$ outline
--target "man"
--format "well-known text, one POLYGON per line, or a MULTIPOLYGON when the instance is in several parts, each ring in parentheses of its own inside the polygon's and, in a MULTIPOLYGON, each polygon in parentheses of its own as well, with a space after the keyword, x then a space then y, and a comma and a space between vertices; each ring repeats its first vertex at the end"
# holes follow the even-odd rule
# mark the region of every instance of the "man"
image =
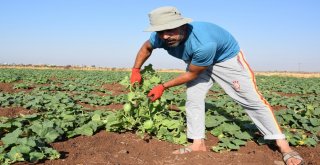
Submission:
POLYGON ((186 114, 187 112, 187 134, 188 138, 193 140, 193 143, 187 147, 174 151, 173 154, 182 154, 194 151, 207 151, 204 140, 205 136, 205 98, 208 91, 215 81, 223 88, 225 92, 241 105, 262 133, 265 139, 275 140, 280 151, 284 156, 283 158, 287 165, 295 165, 303 162, 301 156, 290 148, 288 143, 285 139, 285 135, 281 131, 269 104, 258 91, 256 85, 254 75, 243 55, 237 42, 231 34, 222 28, 214 24, 203 22, 194 22, 189 18, 184 18, 175 7, 166 6, 155 9, 149 13, 150 24, 151 26, 144 31, 152 31, 151 37, 143 44, 136 57, 131 76, 131 83, 141 82, 140 68, 149 57, 154 49, 159 48, 163 48, 171 55, 179 59, 184 60, 187 64, 187 71, 172 80, 156 86, 149 92, 148 96, 154 101, 160 98, 165 89, 186 83, 187 87, 186 114))

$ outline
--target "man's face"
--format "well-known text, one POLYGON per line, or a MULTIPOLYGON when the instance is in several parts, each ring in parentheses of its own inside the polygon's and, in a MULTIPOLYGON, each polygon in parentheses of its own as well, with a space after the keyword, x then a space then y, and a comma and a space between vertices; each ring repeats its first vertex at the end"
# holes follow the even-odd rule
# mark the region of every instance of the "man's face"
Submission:
POLYGON ((166 30, 160 31, 157 32, 158 36, 163 40, 168 47, 175 47, 179 45, 183 40, 185 37, 185 32, 183 27, 178 27, 178 28, 166 30))

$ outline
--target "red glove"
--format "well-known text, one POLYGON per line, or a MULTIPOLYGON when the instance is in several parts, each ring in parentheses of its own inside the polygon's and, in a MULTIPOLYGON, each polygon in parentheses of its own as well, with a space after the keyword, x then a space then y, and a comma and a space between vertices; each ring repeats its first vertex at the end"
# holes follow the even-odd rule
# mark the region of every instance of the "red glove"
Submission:
POLYGON ((156 86, 149 92, 148 97, 152 100, 150 101, 154 101, 160 98, 162 95, 165 89, 164 85, 162 84, 156 86))
POLYGON ((141 83, 142 78, 140 72, 140 68, 132 68, 131 76, 130 80, 131 84, 134 84, 136 82, 141 83))

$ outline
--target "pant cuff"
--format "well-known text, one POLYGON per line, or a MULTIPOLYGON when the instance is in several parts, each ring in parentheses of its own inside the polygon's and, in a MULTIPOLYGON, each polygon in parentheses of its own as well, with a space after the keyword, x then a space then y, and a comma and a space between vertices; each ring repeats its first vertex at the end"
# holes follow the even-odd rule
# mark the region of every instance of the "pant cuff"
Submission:
POLYGON ((187 136, 188 139, 194 139, 192 140, 197 139, 205 139, 205 137, 203 136, 187 136))
POLYGON ((270 140, 281 139, 285 139, 285 135, 283 134, 275 134, 273 135, 265 135, 264 138, 266 140, 270 140))

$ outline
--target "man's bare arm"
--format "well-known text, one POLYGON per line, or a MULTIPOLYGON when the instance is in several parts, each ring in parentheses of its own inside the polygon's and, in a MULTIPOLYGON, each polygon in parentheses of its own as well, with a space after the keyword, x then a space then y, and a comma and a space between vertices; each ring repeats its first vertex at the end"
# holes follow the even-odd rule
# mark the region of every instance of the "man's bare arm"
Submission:
POLYGON ((144 63, 150 56, 153 50, 153 49, 148 39, 142 46, 138 52, 138 54, 137 54, 133 68, 141 68, 141 67, 144 63))
POLYGON ((164 87, 167 88, 180 85, 188 82, 194 79, 205 70, 207 69, 207 66, 198 66, 190 64, 189 67, 189 71, 186 72, 171 80, 163 84, 164 87))

